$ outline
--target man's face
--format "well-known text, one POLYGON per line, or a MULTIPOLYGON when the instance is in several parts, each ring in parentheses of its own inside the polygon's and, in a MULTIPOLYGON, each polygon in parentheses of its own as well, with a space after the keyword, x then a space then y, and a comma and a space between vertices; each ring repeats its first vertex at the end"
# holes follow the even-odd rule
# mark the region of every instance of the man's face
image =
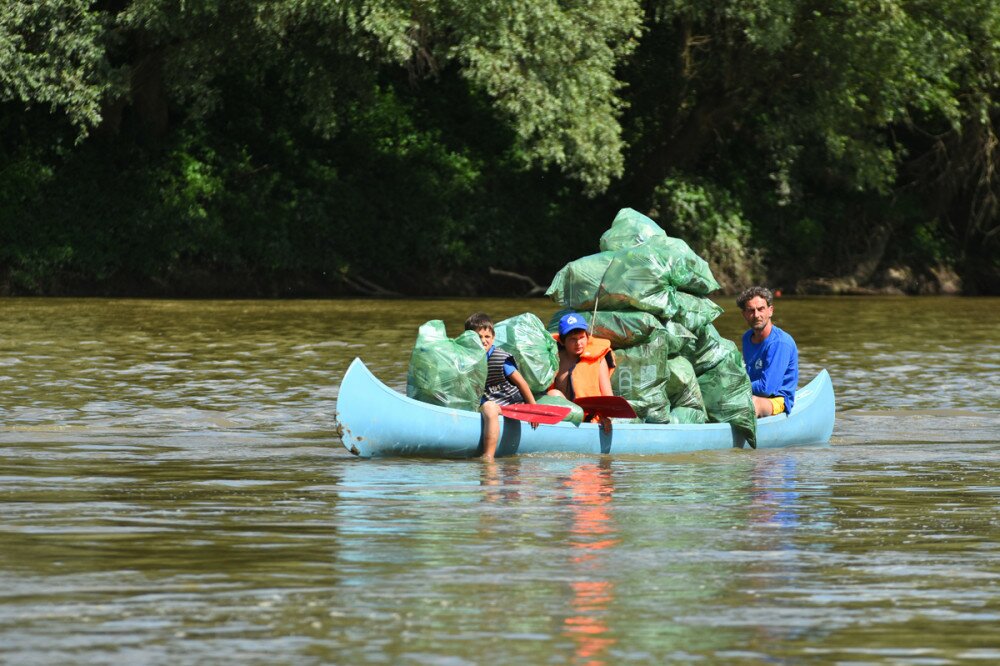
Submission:
POLYGON ((743 316, 746 322, 751 329, 756 332, 760 332, 764 330, 770 322, 773 314, 773 306, 768 306, 765 299, 759 296, 752 298, 746 302, 742 311, 743 316))

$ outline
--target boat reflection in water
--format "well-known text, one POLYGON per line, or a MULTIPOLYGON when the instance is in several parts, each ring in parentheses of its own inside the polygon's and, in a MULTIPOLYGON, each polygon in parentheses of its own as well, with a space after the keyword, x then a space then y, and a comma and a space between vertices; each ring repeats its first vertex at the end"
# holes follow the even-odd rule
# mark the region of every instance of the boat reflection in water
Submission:
POLYGON ((580 579, 571 581, 571 615, 564 619, 564 634, 575 642, 574 662, 594 666, 604 664, 608 649, 617 641, 610 634, 607 622, 609 607, 614 597, 614 584, 601 574, 612 548, 619 543, 609 511, 613 493, 613 482, 609 459, 603 459, 597 464, 582 464, 574 468, 563 484, 570 490, 570 509, 572 513, 571 540, 571 568, 580 579))

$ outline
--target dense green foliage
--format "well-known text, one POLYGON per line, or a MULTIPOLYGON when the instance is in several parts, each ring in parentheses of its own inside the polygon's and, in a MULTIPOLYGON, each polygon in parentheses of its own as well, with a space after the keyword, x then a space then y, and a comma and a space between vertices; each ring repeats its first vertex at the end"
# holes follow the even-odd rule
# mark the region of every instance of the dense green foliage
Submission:
POLYGON ((862 1, 732 0, 708 4, 691 0, 492 1, 428 0, 13 0, 0 9, 0 285, 12 293, 309 294, 402 292, 408 294, 519 292, 524 283, 490 275, 489 267, 524 273, 545 284, 565 261, 597 250, 596 240, 621 206, 644 210, 703 254, 729 289, 758 278, 788 289, 933 288, 942 275, 957 272, 967 293, 997 292, 1000 282, 1000 7, 987 0, 862 1))

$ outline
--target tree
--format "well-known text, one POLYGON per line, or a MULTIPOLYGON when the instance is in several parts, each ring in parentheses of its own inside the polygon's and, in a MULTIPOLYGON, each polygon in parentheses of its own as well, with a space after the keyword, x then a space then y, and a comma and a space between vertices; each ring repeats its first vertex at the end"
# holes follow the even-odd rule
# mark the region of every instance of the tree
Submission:
POLYGON ((0 103, 18 102, 26 106, 41 105, 64 114, 84 137, 88 129, 99 123, 102 98, 114 88, 114 77, 105 58, 107 35, 101 14, 90 10, 88 0, 10 0, 0 14, 0 103))
POLYGON ((0 274, 29 291, 59 290, 58 279, 97 285, 132 280, 165 287, 196 273, 232 274, 234 284, 324 283, 372 272, 417 291, 479 289, 468 276, 499 259, 542 280, 564 260, 587 250, 618 208, 628 206, 661 212, 668 230, 689 238, 734 285, 762 271, 788 285, 820 274, 860 285, 877 282, 892 265, 954 265, 972 292, 999 285, 997 146, 1000 10, 987 0, 768 1, 622 0, 563 1, 367 0, 13 0, 0 18, 0 274))
MULTIPOLYGON (((647 197, 665 180, 684 176, 708 177, 741 196, 744 209, 756 220, 759 241, 770 248, 772 267, 806 250, 828 268, 840 263, 838 255, 854 258, 855 266, 839 268, 868 279, 894 234, 908 234, 913 228, 887 205, 915 182, 899 172, 920 145, 899 134, 930 131, 968 137, 968 121, 980 127, 997 99, 983 80, 995 77, 996 9, 981 2, 862 2, 858 0, 819 3, 786 1, 703 3, 675 0, 648 3, 646 21, 650 29, 626 75, 631 111, 626 121, 631 168, 620 191, 635 200, 647 197)), ((996 160, 979 149, 980 174, 996 160)))

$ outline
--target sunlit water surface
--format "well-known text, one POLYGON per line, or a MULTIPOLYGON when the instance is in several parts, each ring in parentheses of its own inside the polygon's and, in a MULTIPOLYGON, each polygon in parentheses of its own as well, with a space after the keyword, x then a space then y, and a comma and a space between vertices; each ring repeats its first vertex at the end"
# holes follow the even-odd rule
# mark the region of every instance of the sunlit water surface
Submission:
MULTIPOLYGON (((839 413, 831 447, 639 457, 520 456, 487 466, 475 461, 359 460, 343 450, 332 421, 340 378, 356 355, 387 383, 402 390, 417 325, 440 317, 456 335, 466 314, 482 307, 499 319, 529 310, 546 319, 557 308, 546 301, 216 301, 0 300, 0 662, 15 664, 114 663, 654 664, 681 663, 988 664, 1000 661, 1000 300, 872 298, 779 299, 775 319, 799 341, 804 379, 825 366, 835 379, 839 413)), ((717 326, 735 340, 743 327, 731 302, 717 326)))

